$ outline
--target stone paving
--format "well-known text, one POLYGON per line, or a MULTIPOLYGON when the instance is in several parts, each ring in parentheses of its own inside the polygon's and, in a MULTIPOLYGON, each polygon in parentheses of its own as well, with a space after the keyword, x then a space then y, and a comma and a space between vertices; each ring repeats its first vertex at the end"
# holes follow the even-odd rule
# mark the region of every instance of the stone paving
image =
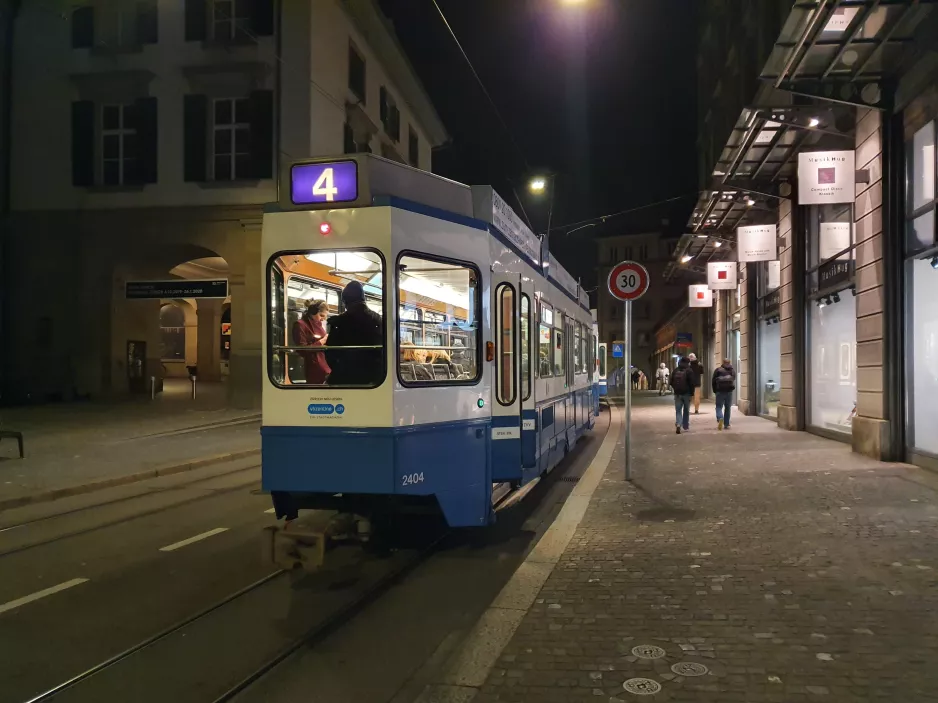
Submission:
POLYGON ((849 701, 938 701, 938 477, 915 467, 875 462, 852 454, 848 446, 803 433, 784 432, 766 420, 736 415, 729 431, 717 432, 712 405, 692 420, 690 433, 674 435, 672 399, 643 398, 633 406, 634 483, 624 482, 621 442, 570 544, 474 701, 483 701, 696 701, 744 702, 849 701))

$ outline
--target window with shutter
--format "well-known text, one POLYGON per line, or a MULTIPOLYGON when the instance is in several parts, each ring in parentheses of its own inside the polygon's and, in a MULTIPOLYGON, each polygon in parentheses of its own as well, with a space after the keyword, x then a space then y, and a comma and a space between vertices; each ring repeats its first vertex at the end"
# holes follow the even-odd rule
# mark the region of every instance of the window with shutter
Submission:
POLYGON ((413 127, 409 127, 408 140, 408 158, 410 165, 416 168, 419 168, 419 138, 413 127))
POLYGON ((137 136, 136 113, 133 105, 118 105, 103 105, 100 112, 100 126, 101 144, 99 148, 101 181, 102 185, 110 186, 125 185, 137 182, 136 175, 137 136))
POLYGON ((204 41, 207 37, 207 27, 208 11, 206 0, 185 0, 185 41, 204 41))
POLYGON ((245 41, 250 38, 250 27, 252 21, 250 0, 211 0, 211 39, 222 42, 245 41))
POLYGON ((252 177, 251 168, 249 101, 244 98, 215 98, 213 102, 212 165, 212 181, 228 181, 252 177))
POLYGON ((80 6, 73 9, 71 16, 71 42, 73 48, 91 48, 94 43, 94 6, 80 6))
POLYGON ((366 67, 364 59, 355 48, 350 43, 349 48, 349 61, 348 88, 361 104, 366 104, 366 67))
POLYGON ((152 44, 158 42, 158 8, 156 0, 138 0, 136 7, 136 42, 139 44, 152 44))
POLYGON ((72 178, 74 186, 87 187, 94 185, 94 138, 95 124, 94 120, 95 106, 92 101, 79 101, 72 103, 71 128, 72 178))
POLYGON ((183 142, 184 180, 191 182, 203 182, 207 180, 207 145, 209 120, 208 109, 208 98, 204 95, 184 95, 184 137, 183 142))

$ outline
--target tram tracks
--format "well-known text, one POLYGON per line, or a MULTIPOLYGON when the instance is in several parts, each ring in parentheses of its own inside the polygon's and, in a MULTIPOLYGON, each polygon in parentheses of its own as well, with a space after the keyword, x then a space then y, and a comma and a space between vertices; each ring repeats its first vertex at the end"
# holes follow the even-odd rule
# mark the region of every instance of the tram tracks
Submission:
MULTIPOLYGON (((16 554, 71 538, 84 535, 202 501, 243 490, 259 484, 258 479, 254 479, 221 488, 212 489, 200 494, 164 505, 99 522, 82 528, 64 532, 51 537, 0 551, 0 558, 16 554)), ((255 472, 261 467, 258 463, 250 466, 193 480, 182 484, 108 500, 16 523, 0 526, 0 536, 29 527, 88 512, 95 509, 112 507, 132 501, 150 499, 185 490, 207 482, 221 480, 244 473, 255 472)))
POLYGON ((29 699, 24 703, 40 703, 51 700, 71 702, 108 700, 163 701, 202 703, 206 700, 230 701, 302 649, 314 645, 346 623, 432 555, 448 533, 444 531, 419 548, 398 551, 387 558, 367 557, 359 566, 358 579, 349 581, 347 571, 342 582, 329 582, 336 575, 325 572, 297 577, 296 572, 277 570, 105 660, 29 699), (286 605, 287 619, 280 618, 286 605))

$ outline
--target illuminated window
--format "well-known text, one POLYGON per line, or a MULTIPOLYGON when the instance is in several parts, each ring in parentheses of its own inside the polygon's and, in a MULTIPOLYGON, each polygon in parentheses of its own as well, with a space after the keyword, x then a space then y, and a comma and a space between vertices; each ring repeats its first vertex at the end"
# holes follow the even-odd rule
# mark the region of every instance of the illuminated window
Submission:
POLYGON ((481 373, 480 354, 478 287, 480 276, 476 267, 444 260, 405 255, 398 260, 398 303, 405 308, 419 311, 419 335, 415 341, 408 341, 408 329, 414 328, 414 321, 400 319, 398 333, 398 357, 400 381, 406 385, 445 384, 471 384, 477 382, 481 373))
POLYGON ((515 399, 515 307, 515 292, 513 287, 507 284, 501 284, 496 290, 496 377, 497 401, 503 405, 511 405, 515 399))

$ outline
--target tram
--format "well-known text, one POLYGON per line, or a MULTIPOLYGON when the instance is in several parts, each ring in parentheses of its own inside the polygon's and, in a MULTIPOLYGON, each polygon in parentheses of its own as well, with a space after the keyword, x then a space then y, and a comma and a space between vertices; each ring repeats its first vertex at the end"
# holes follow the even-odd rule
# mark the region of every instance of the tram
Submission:
POLYGON ((263 216, 262 261, 267 288, 264 304, 262 486, 272 494, 278 519, 308 508, 357 516, 360 526, 404 512, 436 511, 452 527, 484 526, 494 520, 493 487, 505 483, 517 489, 552 469, 595 422, 598 412, 597 340, 587 295, 491 187, 470 187, 374 155, 360 154, 330 159, 312 159, 293 164, 279 203, 268 205, 263 216), (324 312, 326 336, 311 346, 297 333, 311 308, 324 312), (374 337, 349 335, 350 321, 372 327, 374 337), (323 378, 314 371, 324 359, 331 372, 323 378))

